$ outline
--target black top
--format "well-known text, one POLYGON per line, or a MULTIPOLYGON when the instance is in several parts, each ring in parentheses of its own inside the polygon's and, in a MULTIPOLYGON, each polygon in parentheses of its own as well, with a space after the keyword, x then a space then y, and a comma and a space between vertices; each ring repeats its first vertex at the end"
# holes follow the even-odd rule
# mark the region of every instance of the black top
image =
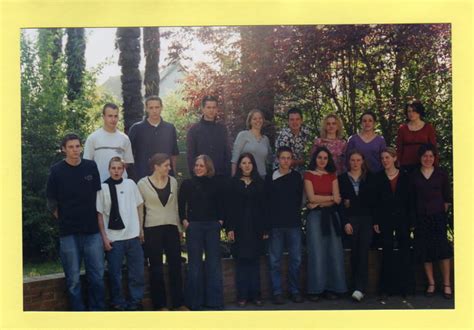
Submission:
POLYGON ((99 232, 96 205, 96 197, 97 191, 101 189, 101 183, 96 163, 90 160, 82 159, 80 164, 76 166, 69 165, 64 159, 51 167, 46 190, 47 199, 57 202, 58 215, 60 236, 82 233, 89 234, 99 232))
POLYGON ((182 182, 178 196, 178 203, 180 220, 182 221, 186 218, 189 222, 198 221, 214 221, 223 220, 223 213, 224 211, 222 194, 216 181, 214 178, 204 177, 197 177, 195 176, 182 182))
POLYGON ((414 203, 417 216, 418 215, 433 215, 445 212, 444 203, 451 203, 452 201, 451 189, 447 173, 439 168, 436 167, 428 180, 423 175, 420 169, 418 169, 412 172, 410 177, 412 185, 412 190, 414 193, 414 203))
POLYGON ((349 217, 354 216, 373 216, 374 198, 374 177, 369 171, 364 179, 360 178, 359 189, 359 193, 356 195, 353 185, 349 176, 348 171, 344 173, 339 175, 338 180, 339 188, 342 201, 339 209, 341 216, 343 225, 350 223, 349 217), (350 207, 345 209, 344 203, 344 199, 348 199, 350 202, 350 207))
POLYGON ((383 170, 375 175, 374 224, 378 224, 382 225, 386 223, 390 223, 394 225, 400 224, 413 226, 414 222, 414 218, 412 212, 412 196, 410 190, 410 185, 408 175, 400 170, 397 182, 395 193, 391 190, 390 182, 384 170, 383 170))
POLYGON ((301 208, 303 188, 303 181, 301 175, 296 171, 293 170, 285 175, 273 180, 273 173, 266 174, 265 183, 265 188, 266 218, 266 229, 277 228, 282 228, 301 227, 301 208))
MULTIPOLYGON (((177 142, 177 134, 174 125, 163 120, 156 127, 150 124, 146 118, 142 121, 138 122, 131 126, 128 134, 131 142, 134 159, 133 171, 132 171, 135 181, 138 181, 142 178, 148 175, 151 175, 152 171, 149 167, 148 161, 155 153, 164 153, 170 155, 179 155, 179 152, 177 142)), ((170 175, 174 175, 171 171, 170 175)))
POLYGON ((195 158, 202 154, 208 155, 213 161, 215 169, 216 175, 230 176, 230 162, 231 158, 230 153, 230 149, 227 130, 225 126, 214 121, 208 121, 201 119, 198 123, 194 124, 189 130, 187 136, 187 160, 190 173, 193 173, 195 158))
POLYGON ((168 181, 165 187, 161 189, 156 187, 153 183, 148 177, 149 182, 153 188, 154 188, 157 193, 158 197, 160 200, 164 208, 166 205, 168 200, 171 193, 170 179, 168 177, 168 181))

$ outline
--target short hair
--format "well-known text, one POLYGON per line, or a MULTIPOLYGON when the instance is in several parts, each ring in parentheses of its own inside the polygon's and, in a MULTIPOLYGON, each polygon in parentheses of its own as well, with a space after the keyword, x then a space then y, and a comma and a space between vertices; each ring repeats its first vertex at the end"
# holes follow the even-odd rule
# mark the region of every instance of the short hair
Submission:
POLYGON ((372 111, 368 110, 368 111, 363 112, 361 116, 359 117, 359 121, 362 122, 363 117, 366 115, 370 115, 375 123, 377 120, 376 114, 372 111))
POLYGON ((148 103, 148 102, 152 101, 156 101, 160 102, 160 105, 163 106, 163 103, 161 98, 156 95, 150 95, 152 96, 148 96, 145 100, 145 107, 147 107, 148 103))
POLYGON ((208 155, 202 154, 195 158, 195 163, 199 160, 203 160, 205 166, 207 170, 207 177, 213 177, 215 174, 215 170, 214 165, 212 160, 208 155))
POLYGON ((154 169, 154 166, 160 166, 165 162, 168 160, 170 160, 170 156, 168 154, 164 153, 156 153, 149 159, 148 164, 151 171, 155 170, 154 169))
POLYGON ((117 110, 120 108, 114 103, 109 102, 109 103, 104 104, 103 108, 102 109, 102 115, 105 115, 105 110, 108 108, 115 109, 113 110, 117 110))
POLYGON ((120 157, 119 156, 115 156, 111 158, 108 165, 109 170, 113 162, 120 162, 125 169, 125 164, 124 160, 120 157))
POLYGON ((237 162, 237 167, 236 172, 234 176, 236 178, 240 178, 244 175, 240 167, 240 165, 241 161, 245 158, 249 158, 253 166, 250 176, 253 180, 259 180, 260 178, 260 174, 259 176, 257 165, 254 157, 251 153, 245 152, 240 155, 237 162))
POLYGON ((365 157, 363 153, 356 149, 352 149, 348 154, 347 160, 349 165, 348 166, 349 171, 350 169, 350 158, 354 155, 360 155, 362 159, 362 164, 361 168, 362 172, 362 179, 365 179, 367 175, 368 171, 369 172, 367 163, 365 157))
POLYGON ((247 116, 246 123, 246 125, 247 129, 251 129, 251 121, 254 115, 257 113, 261 114, 263 120, 265 120, 265 119, 264 115, 262 111, 257 109, 253 109, 251 110, 250 110, 247 116))
POLYGON ((292 149, 288 146, 280 146, 277 150, 276 154, 277 158, 279 158, 281 154, 281 153, 285 152, 289 152, 292 156, 293 154, 293 153, 292 149))
POLYGON ((338 127, 337 131, 336 136, 338 139, 342 139, 344 132, 344 130, 343 125, 341 120, 336 114, 332 113, 326 115, 321 122, 320 133, 321 138, 326 138, 327 136, 326 128, 327 120, 331 118, 334 118, 338 127))
POLYGON ((385 148, 379 153, 381 154, 385 152, 389 154, 393 157, 397 157, 397 153, 395 148, 390 146, 389 146, 385 148))
POLYGON ((302 119, 303 117, 303 115, 301 110, 295 107, 290 108, 287 112, 287 119, 289 119, 290 115, 293 114, 299 114, 302 119))
POLYGON ((423 144, 419 147, 418 152, 418 158, 421 158, 427 151, 431 151, 436 158, 437 154, 437 151, 434 145, 430 143, 426 144, 423 144))
POLYGON ((322 152, 326 152, 328 156, 328 161, 326 165, 325 169, 328 173, 332 173, 336 172, 336 167, 331 153, 326 147, 322 146, 319 146, 314 152, 311 157, 309 168, 311 170, 316 170, 317 166, 316 160, 318 155, 322 152))
POLYGON ((211 95, 206 95, 202 98, 201 103, 201 108, 204 108, 206 104, 206 102, 214 102, 218 103, 218 101, 216 97, 211 95))
POLYGON ((65 147, 68 141, 74 140, 78 140, 81 146, 82 144, 82 142, 80 138, 77 134, 73 133, 68 133, 62 138, 61 143, 61 147, 65 147))
POLYGON ((405 106, 404 112, 407 119, 408 119, 408 117, 407 112, 409 107, 411 107, 413 111, 417 112, 420 116, 423 119, 425 116, 425 108, 422 103, 422 102, 418 100, 413 100, 415 101, 408 102, 405 106))

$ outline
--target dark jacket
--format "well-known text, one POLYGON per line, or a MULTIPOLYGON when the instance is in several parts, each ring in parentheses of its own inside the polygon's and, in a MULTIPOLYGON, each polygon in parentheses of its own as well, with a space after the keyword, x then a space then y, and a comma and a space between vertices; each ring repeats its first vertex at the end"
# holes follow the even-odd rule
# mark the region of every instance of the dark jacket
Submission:
POLYGON ((372 173, 368 172, 365 178, 360 181, 359 188, 359 194, 356 195, 351 181, 348 172, 346 172, 338 176, 338 181, 340 193, 342 201, 339 209, 343 226, 348 223, 350 223, 350 217, 355 216, 373 216, 373 211, 375 195, 374 190, 375 190, 374 177, 372 173), (344 202, 345 198, 350 201, 350 207, 345 209, 344 202))
POLYGON ((303 181, 301 175, 296 171, 292 170, 291 172, 275 180, 272 177, 273 173, 266 174, 265 183, 266 223, 266 229, 279 228, 286 228, 301 227, 301 208, 303 188, 303 181))
POLYGON ((186 219, 190 222, 197 221, 214 221, 223 220, 224 216, 222 193, 219 188, 218 184, 214 178, 204 177, 197 177, 195 176, 190 179, 185 180, 182 184, 179 190, 178 199, 179 216, 181 221, 186 219))
POLYGON ((260 255, 262 250, 262 238, 264 230, 265 212, 264 183, 262 179, 254 180, 246 187, 244 182, 238 178, 233 178, 230 183, 228 193, 227 224, 226 222, 227 231, 234 231, 235 237, 235 243, 232 250, 235 256, 240 257, 252 258, 260 255))
POLYGON ((195 158, 202 154, 208 155, 213 161, 215 169, 216 175, 230 176, 230 162, 231 158, 230 153, 230 149, 227 130, 225 126, 214 121, 207 121, 202 118, 199 122, 193 125, 189 130, 187 136, 187 160, 190 173, 193 173, 195 158))
POLYGON ((401 225, 412 226, 414 222, 414 218, 412 213, 410 185, 408 175, 400 170, 395 193, 392 192, 389 180, 384 170, 375 175, 375 197, 374 201, 375 205, 374 212, 374 224, 385 225, 389 224, 394 226, 401 225))

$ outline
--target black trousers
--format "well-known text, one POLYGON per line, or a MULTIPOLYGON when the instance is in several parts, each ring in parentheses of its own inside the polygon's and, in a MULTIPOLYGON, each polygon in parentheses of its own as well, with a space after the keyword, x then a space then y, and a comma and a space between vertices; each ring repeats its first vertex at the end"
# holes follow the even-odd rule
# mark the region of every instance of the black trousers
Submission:
POLYGON ((353 234, 348 236, 351 249, 351 261, 352 283, 354 290, 358 290, 362 292, 366 291, 368 284, 368 262, 369 250, 373 233, 372 218, 368 216, 355 216, 350 218, 350 222, 353 228, 353 234))
POLYGON ((238 258, 235 260, 236 272, 236 280, 237 296, 237 300, 247 300, 251 301, 257 299, 261 299, 260 284, 260 261, 259 256, 255 258, 238 258))
POLYGON ((167 306, 163 267, 163 252, 165 253, 169 272, 170 291, 172 309, 183 305, 183 287, 181 267, 181 254, 178 228, 174 225, 160 225, 162 226, 148 227, 144 228, 145 242, 145 252, 149 262, 151 293, 153 303, 155 310, 167 306))
POLYGON ((412 270, 410 258, 410 241, 408 225, 404 224, 396 223, 396 219, 392 219, 381 226, 382 242, 383 251, 382 256, 382 263, 379 287, 380 293, 389 294, 398 294, 396 293, 406 294, 411 292, 411 279, 415 274, 411 274, 412 270), (398 241, 398 251, 394 253, 394 242, 398 241))

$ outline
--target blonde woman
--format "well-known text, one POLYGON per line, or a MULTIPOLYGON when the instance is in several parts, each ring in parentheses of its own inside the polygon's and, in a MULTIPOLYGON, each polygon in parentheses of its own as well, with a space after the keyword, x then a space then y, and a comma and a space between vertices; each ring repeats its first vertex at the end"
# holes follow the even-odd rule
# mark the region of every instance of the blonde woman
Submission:
POLYGON ((271 158, 272 152, 268 137, 262 134, 261 132, 264 122, 264 115, 260 110, 254 109, 248 113, 246 122, 247 130, 239 132, 234 143, 233 147, 231 163, 232 163, 232 175, 235 175, 237 167, 237 161, 240 155, 244 153, 251 153, 255 159, 259 175, 263 178, 266 174, 267 164, 271 163, 271 158))
POLYGON ((334 114, 327 114, 322 121, 320 131, 321 137, 315 139, 311 152, 312 156, 318 147, 326 147, 330 152, 334 161, 336 168, 336 173, 341 175, 344 171, 344 157, 346 149, 346 141, 342 138, 344 133, 342 122, 338 116, 334 114))

